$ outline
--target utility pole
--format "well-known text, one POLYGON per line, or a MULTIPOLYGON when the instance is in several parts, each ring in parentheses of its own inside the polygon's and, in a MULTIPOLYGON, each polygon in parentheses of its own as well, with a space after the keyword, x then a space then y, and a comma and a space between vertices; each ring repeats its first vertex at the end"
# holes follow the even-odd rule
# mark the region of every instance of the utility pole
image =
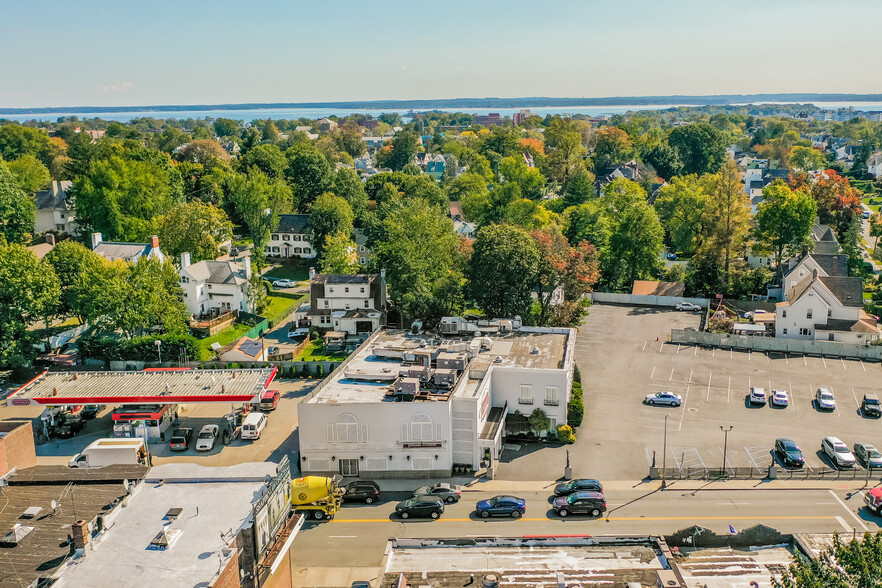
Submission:
POLYGON ((663 454, 662 477, 662 489, 666 488, 666 457, 667 429, 667 425, 669 414, 666 414, 664 424, 664 435, 663 454))
POLYGON ((722 471, 725 475, 727 471, 726 469, 727 459, 726 460, 727 452, 727 445, 728 433, 735 427, 729 424, 728 428, 724 427, 725 426, 720 426, 720 430, 724 432, 724 442, 723 461, 722 471))

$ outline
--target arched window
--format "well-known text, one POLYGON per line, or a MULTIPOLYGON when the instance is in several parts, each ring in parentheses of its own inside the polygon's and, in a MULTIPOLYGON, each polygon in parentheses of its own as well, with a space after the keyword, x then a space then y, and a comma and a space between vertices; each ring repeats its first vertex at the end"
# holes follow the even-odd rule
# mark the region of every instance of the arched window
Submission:
POLYGON ((430 416, 424 413, 418 413, 411 418, 411 441, 433 441, 433 422, 430 416))
POLYGON ((354 415, 347 413, 339 416, 336 421, 336 428, 337 442, 346 443, 354 443, 358 442, 358 421, 354 415))

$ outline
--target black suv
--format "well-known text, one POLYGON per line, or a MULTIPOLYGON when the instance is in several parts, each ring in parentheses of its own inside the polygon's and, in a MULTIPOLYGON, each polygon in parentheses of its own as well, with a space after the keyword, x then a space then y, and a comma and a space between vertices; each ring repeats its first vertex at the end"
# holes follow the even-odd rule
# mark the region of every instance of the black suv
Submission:
POLYGON ((589 514, 595 517, 606 511, 606 502, 603 494, 599 492, 589 491, 580 491, 564 496, 555 497, 552 503, 554 511, 561 517, 566 517, 572 514, 589 514))
POLYGON ((407 519, 411 517, 429 517, 437 520, 444 511, 444 502, 439 498, 424 495, 422 496, 416 496, 401 502, 396 507, 396 513, 403 519, 407 519))
POLYGON ((380 499, 380 490, 378 484, 372 481, 358 480, 350 483, 345 486, 345 492, 343 496, 344 502, 353 501, 363 501, 368 505, 380 499))
POLYGON ((880 417, 882 417, 882 406, 878 397, 874 393, 864 394, 861 410, 863 416, 880 417))

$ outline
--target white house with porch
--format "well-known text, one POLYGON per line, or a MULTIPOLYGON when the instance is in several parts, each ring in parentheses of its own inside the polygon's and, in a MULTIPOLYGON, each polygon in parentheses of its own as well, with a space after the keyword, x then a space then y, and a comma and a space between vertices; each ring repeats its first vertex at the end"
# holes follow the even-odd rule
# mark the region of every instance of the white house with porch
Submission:
POLYGON ((195 316, 202 316, 220 314, 234 310, 250 312, 251 308, 248 298, 249 281, 251 277, 250 257, 245 256, 241 262, 229 261, 204 260, 194 264, 190 264, 190 253, 181 253, 180 284, 184 292, 184 301, 190 313, 195 316))

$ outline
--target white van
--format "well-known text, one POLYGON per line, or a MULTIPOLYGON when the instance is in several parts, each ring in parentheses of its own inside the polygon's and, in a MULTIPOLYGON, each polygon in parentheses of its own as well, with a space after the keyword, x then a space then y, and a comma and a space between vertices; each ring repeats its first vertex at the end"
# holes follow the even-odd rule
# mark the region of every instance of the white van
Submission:
POLYGON ((266 414, 262 412, 251 412, 245 419, 242 426, 241 435, 241 439, 258 439, 262 431, 265 427, 267 425, 268 419, 266 414))

